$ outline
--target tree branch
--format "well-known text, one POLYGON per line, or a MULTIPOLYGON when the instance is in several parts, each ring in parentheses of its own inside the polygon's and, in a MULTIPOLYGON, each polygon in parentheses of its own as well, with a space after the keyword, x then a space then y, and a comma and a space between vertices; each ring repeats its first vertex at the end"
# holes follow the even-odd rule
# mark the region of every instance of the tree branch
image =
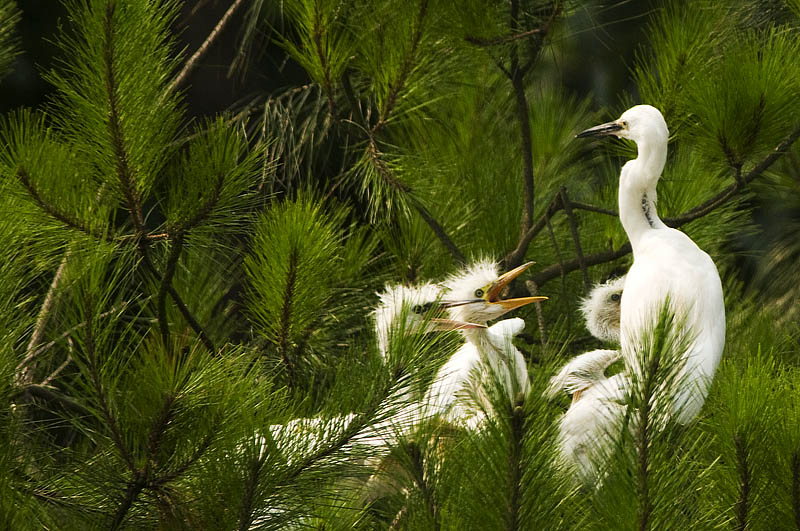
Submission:
POLYGON ((169 340, 169 325, 166 312, 166 297, 169 286, 170 287, 183 246, 183 234, 181 232, 172 239, 172 244, 168 258, 165 271, 161 279, 157 296, 157 312, 159 324, 163 345, 167 352, 171 353, 172 349, 169 340))
POLYGON ((535 28, 533 29, 508 35, 489 38, 483 38, 471 36, 466 36, 464 40, 474 45, 483 47, 494 46, 511 42, 544 32, 542 28, 535 28))
POLYGON ((583 253, 578 230, 578 224, 572 210, 571 205, 566 188, 562 186, 560 190, 560 194, 565 214, 568 218, 579 265, 583 275, 585 291, 589 290, 591 285, 583 253))
POLYGON ((45 200, 33 184, 33 183, 25 168, 21 167, 17 171, 17 177, 21 184, 22 184, 39 207, 52 217, 66 225, 68 227, 82 232, 97 239, 111 242, 115 241, 113 237, 108 235, 97 232, 90 228, 88 224, 74 218, 68 214, 61 211, 53 205, 45 200))
POLYGON ((146 235, 140 195, 130 165, 118 106, 117 93, 118 89, 114 64, 114 55, 115 49, 113 25, 114 12, 116 4, 110 1, 107 5, 104 26, 105 39, 104 46, 104 59, 106 95, 109 107, 108 116, 108 130, 114 154, 116 171, 128 209, 131 213, 136 233, 141 236, 146 235))
POLYGON ((413 63, 423 32, 423 24, 427 11, 428 0, 421 0, 420 3, 417 18, 417 24, 414 30, 411 41, 411 47, 408 53, 404 55, 400 72, 397 78, 390 87, 386 100, 376 123, 370 131, 373 135, 386 124, 393 110, 397 100, 406 83, 415 63, 413 63))
POLYGON ((230 20, 235 12, 242 6, 244 0, 234 0, 234 1, 210 33, 206 39, 185 64, 181 70, 171 83, 167 87, 162 97, 165 97, 173 92, 183 84, 196 67, 198 62, 208 51, 230 20))

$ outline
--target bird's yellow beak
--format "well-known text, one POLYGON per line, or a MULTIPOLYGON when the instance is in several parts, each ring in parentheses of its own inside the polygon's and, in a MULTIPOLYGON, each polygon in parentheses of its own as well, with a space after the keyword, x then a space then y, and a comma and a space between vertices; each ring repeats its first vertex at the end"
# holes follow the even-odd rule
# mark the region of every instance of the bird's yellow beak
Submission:
POLYGON ((576 135, 576 138, 599 136, 615 135, 620 131, 624 129, 624 125, 617 120, 592 127, 581 132, 576 135))
POLYGON ((500 304, 506 312, 533 302, 537 302, 549 299, 543 296, 508 299, 501 299, 500 295, 502 291, 510 282, 532 266, 536 262, 529 262, 503 274, 493 283, 489 285, 485 292, 484 301, 490 304, 500 304))
POLYGON ((432 324, 434 331, 444 331, 461 330, 481 328, 487 328, 487 326, 485 325, 442 318, 431 318, 429 322, 432 324))

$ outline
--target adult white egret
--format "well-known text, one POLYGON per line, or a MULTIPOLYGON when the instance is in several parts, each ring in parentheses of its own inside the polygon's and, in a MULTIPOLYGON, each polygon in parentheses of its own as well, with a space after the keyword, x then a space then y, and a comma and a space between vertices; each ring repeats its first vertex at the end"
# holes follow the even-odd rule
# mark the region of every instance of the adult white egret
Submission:
MULTIPOLYGON (((573 468, 580 480, 587 484, 597 481, 599 476, 597 468, 609 451, 618 427, 625 412, 625 394, 628 387, 628 378, 622 373, 606 378, 605 371, 609 365, 620 358, 619 350, 597 349, 574 357, 551 379, 547 394, 552 398, 563 390, 572 395, 572 404, 559 420, 558 448, 563 461, 573 468)), ((619 343, 620 303, 624 282, 624 276, 595 286, 581 306, 587 328, 598 339, 619 343)))
POLYGON ((620 220, 632 246, 634 261, 627 275, 621 302, 621 349, 628 368, 641 376, 640 352, 646 343, 644 335, 652 332, 659 313, 667 301, 683 325, 680 336, 688 340, 686 349, 681 356, 684 364, 678 376, 681 387, 677 392, 673 406, 678 422, 685 423, 691 421, 701 408, 722 354, 725 336, 725 314, 721 282, 714 261, 685 234, 664 224, 656 212, 656 187, 666 161, 668 130, 662 114, 651 105, 637 105, 625 111, 619 119, 583 131, 578 137, 610 135, 633 140, 638 148, 638 157, 627 162, 621 170, 618 196, 620 220))
MULTIPOLYGON (((511 344, 511 338, 524 329, 524 321, 516 318, 501 321, 488 328, 465 328, 460 331, 466 341, 440 369, 423 402, 431 414, 438 414, 447 422, 473 429, 478 428, 482 423, 486 412, 492 411, 491 391, 498 382, 513 401, 519 393, 527 394, 530 388, 526 362, 521 353, 511 344)), ((458 322, 467 322, 485 325, 489 321, 500 317, 513 309, 538 301, 546 300, 548 297, 530 297, 502 299, 500 294, 508 284, 534 263, 530 262, 500 276, 497 264, 483 259, 448 278, 442 285, 444 294, 442 303, 449 308, 449 317, 458 322)))

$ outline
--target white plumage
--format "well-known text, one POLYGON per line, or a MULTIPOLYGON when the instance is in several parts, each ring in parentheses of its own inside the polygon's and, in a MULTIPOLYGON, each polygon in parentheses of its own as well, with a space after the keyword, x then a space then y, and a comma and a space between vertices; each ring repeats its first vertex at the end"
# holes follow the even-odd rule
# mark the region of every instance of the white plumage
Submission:
MULTIPOLYGON (((423 402, 431 414, 437 414, 449 422, 475 430, 482 425, 486 414, 493 411, 491 391, 499 386, 512 401, 521 393, 526 396, 530 389, 527 365, 522 355, 511 342, 512 338, 523 330, 525 322, 520 319, 508 319, 499 322, 488 328, 465 329, 461 331, 466 341, 460 349, 456 351, 439 371, 423 402)), ((472 299, 470 303, 452 305, 449 311, 451 319, 483 324, 525 304, 546 299, 545 297, 530 297, 515 299, 502 299, 500 295, 503 288, 514 278, 523 272, 531 263, 502 275, 498 274, 498 265, 484 259, 447 279, 443 285, 444 301, 460 301, 472 299)))
POLYGON ((673 413, 679 422, 686 423, 696 416, 703 403, 723 351, 725 334, 725 314, 721 282, 714 261, 685 234, 664 224, 656 212, 656 187, 666 161, 668 129, 661 113, 650 105, 639 105, 627 110, 618 120, 589 129, 577 136, 612 135, 633 140, 638 148, 638 158, 628 161, 622 168, 619 186, 619 207, 620 219, 632 246, 634 261, 627 275, 621 303, 621 349, 627 368, 637 374, 641 374, 641 351, 647 343, 646 335, 652 331, 658 315, 668 299, 679 320, 684 323, 683 328, 675 332, 689 344, 680 357, 685 363, 679 375, 680 388, 673 404, 673 413))

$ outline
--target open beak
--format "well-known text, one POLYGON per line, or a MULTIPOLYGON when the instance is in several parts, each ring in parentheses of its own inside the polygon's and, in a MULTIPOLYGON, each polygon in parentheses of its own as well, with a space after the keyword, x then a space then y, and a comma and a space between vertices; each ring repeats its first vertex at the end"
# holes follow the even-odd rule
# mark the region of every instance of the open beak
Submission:
POLYGON ((527 297, 511 299, 501 299, 500 295, 503 289, 513 280, 535 263, 529 262, 501 275, 489 288, 484 296, 485 302, 492 304, 498 304, 502 306, 505 311, 504 313, 516 308, 535 302, 543 301, 548 299, 548 297, 536 296, 538 297, 527 297))
POLYGON ((625 127, 617 121, 613 121, 592 127, 577 134, 575 138, 614 135, 625 127))

